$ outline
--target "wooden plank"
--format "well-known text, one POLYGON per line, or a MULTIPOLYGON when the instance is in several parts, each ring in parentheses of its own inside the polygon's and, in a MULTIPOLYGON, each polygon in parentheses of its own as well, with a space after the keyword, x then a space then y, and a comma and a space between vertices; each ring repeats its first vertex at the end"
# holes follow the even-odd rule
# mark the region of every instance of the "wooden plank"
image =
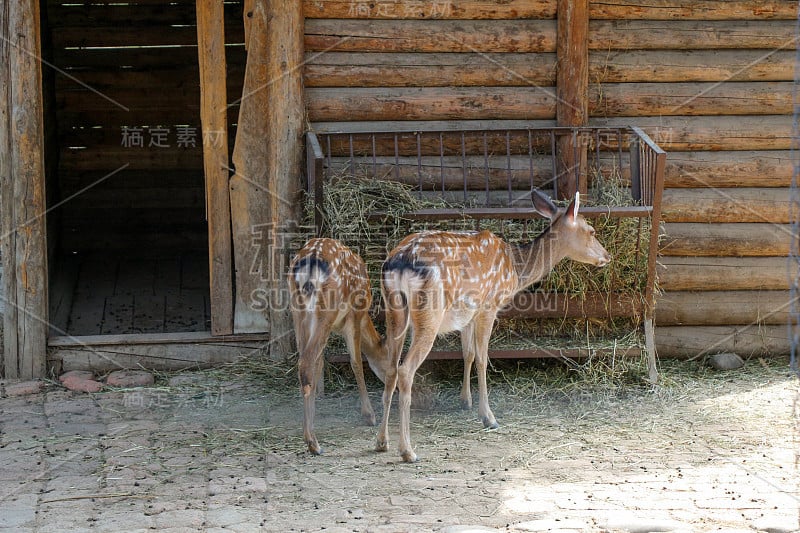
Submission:
POLYGON ((592 84, 589 109, 592 116, 613 117, 663 116, 672 115, 688 116, 695 115, 781 115, 791 114, 792 106, 793 82, 747 82, 695 83, 618 83, 592 84))
POLYGON ((133 257, 127 257, 120 260, 115 287, 114 295, 154 295, 155 271, 156 263, 154 259, 133 257))
MULTIPOLYGON (((589 117, 589 103, 588 84, 589 64, 588 60, 589 0, 558 0, 557 5, 558 20, 557 25, 558 40, 557 45, 557 88, 556 119, 559 126, 573 127, 586 125, 589 117)), ((556 178, 556 191, 559 199, 568 199, 574 197, 576 191, 586 194, 586 147, 577 145, 578 141, 570 136, 564 136, 558 139, 558 174, 556 178)), ((545 116, 530 118, 551 118, 545 116)))
POLYGON ((555 85, 556 56, 551 53, 533 54, 499 53, 476 54, 472 53, 380 53, 330 52, 325 54, 307 53, 304 71, 304 87, 481 87, 534 86, 549 87, 555 85))
POLYGON ((249 32, 248 55, 244 82, 243 97, 239 110, 238 125, 232 159, 236 172, 229 181, 235 282, 235 291, 233 301, 233 332, 238 333, 264 332, 269 330, 267 313, 252 306, 253 295, 263 294, 268 277, 266 272, 267 238, 265 233, 269 218, 268 197, 272 191, 267 175, 267 160, 264 147, 269 138, 266 111, 270 105, 267 88, 270 80, 267 73, 267 24, 264 0, 258 0, 254 2, 249 32))
MULTIPOLYGON (((669 151, 775 150, 790 150, 792 145, 792 115, 771 115, 769 116, 751 116, 681 117, 674 116, 660 117, 642 117, 635 119, 636 125, 641 127, 662 149, 669 151)), ((626 118, 590 119, 590 125, 615 126, 624 126, 633 123, 634 119, 626 118)))
POLYGON ((131 333, 159 333, 164 331, 165 325, 165 296, 163 293, 159 294, 148 294, 140 293, 134 295, 132 324, 131 333))
POLYGON ((588 293, 580 295, 570 295, 553 293, 531 292, 526 291, 517 294, 508 308, 501 311, 499 317, 524 317, 540 319, 547 318, 608 318, 638 316, 643 313, 643 305, 640 297, 627 295, 596 293, 588 293))
POLYGON ((266 111, 268 137, 266 145, 267 177, 271 193, 267 198, 269 206, 268 232, 271 251, 269 258, 269 286, 270 291, 269 314, 271 342, 269 346, 270 358, 274 360, 287 360, 296 350, 293 324, 288 305, 288 288, 285 274, 292 249, 285 232, 295 232, 302 214, 299 200, 302 196, 299 177, 303 175, 303 138, 306 122, 302 73, 304 57, 304 33, 305 23, 302 3, 295 0, 267 0, 265 13, 269 22, 266 40, 269 52, 266 63, 268 105, 266 111))
POLYGON ((99 373, 122 369, 146 369, 166 371, 207 368, 234 362, 251 355, 264 347, 267 341, 252 342, 180 343, 131 345, 127 344, 84 347, 74 347, 52 348, 48 358, 51 365, 60 365, 62 371, 77 370, 90 370, 99 373))
POLYGON ((676 21, 612 20, 594 20, 590 22, 589 37, 589 50, 658 50, 666 48, 676 50, 723 49, 763 49, 768 50, 793 49, 796 41, 794 20, 703 21, 682 20, 676 21))
POLYGON ((665 180, 665 188, 686 187, 690 188, 707 187, 725 188, 744 187, 789 187, 793 176, 794 166, 792 153, 788 150, 767 150, 761 151, 682 152, 670 152, 667 161, 665 180))
POLYGON ((106 297, 102 324, 100 334, 124 334, 133 333, 134 295, 126 294, 106 297))
POLYGON ((222 0, 197 0, 197 34, 201 81, 201 110, 203 129, 204 168, 206 181, 207 213, 209 230, 208 269, 212 310, 212 332, 216 334, 230 334, 233 330, 233 274, 231 234, 231 205, 229 195, 230 166, 227 133, 228 128, 225 47, 224 6, 222 0))
POLYGON ((554 20, 499 20, 493 21, 471 20, 462 21, 450 20, 372 20, 366 21, 309 19, 306 25, 305 36, 305 50, 316 52, 341 52, 345 51, 370 52, 465 52, 485 53, 502 52, 527 53, 554 53, 556 48, 556 24, 554 20))
MULTIPOLYGON (((151 68, 163 69, 168 68, 184 69, 188 64, 195 65, 197 60, 197 46, 183 46, 164 48, 101 48, 83 49, 79 48, 61 49, 57 48, 53 50, 54 63, 63 68, 70 67, 70 74, 80 79, 82 72, 94 69, 104 69, 121 72, 133 69, 144 70, 151 68)), ((226 45, 226 62, 230 65, 243 65, 245 60, 244 53, 244 45, 226 45)))
POLYGON ((710 50, 622 50, 618 51, 598 50, 590 53, 590 80, 594 83, 625 83, 712 82, 793 81, 795 59, 793 50, 751 50, 743 49, 721 50, 710 50))
POLYGON ((729 189, 705 188, 666 189, 663 194, 662 217, 667 222, 698 222, 719 223, 723 222, 738 223, 749 222, 787 224, 791 222, 793 218, 790 213, 790 190, 782 188, 751 188, 729 189))
MULTIPOLYGON (((160 31, 142 31, 142 28, 121 26, 94 26, 90 32, 80 27, 65 27, 53 32, 53 45, 57 48, 107 48, 133 46, 160 47, 170 48, 176 46, 193 46, 197 44, 197 35, 196 28, 191 26, 180 27, 166 26, 162 27, 160 31)), ((229 42, 243 42, 243 26, 233 26, 229 29, 228 36, 229 42)))
POLYGON ((94 292, 78 291, 75 295, 68 323, 66 330, 69 335, 100 335, 102 330, 106 294, 104 294, 99 291, 94 292))
POLYGON ((143 345, 162 344, 167 345, 182 344, 195 345, 200 344, 221 345, 228 344, 245 343, 249 344, 264 343, 270 339, 268 334, 231 335, 227 336, 213 336, 210 331, 197 331, 195 332, 167 332, 155 334, 96 335, 74 336, 59 336, 51 337, 48 341, 48 347, 78 347, 143 345))
MULTIPOLYGON (((0 241, 0 261, 2 261, 2 294, 7 299, 3 303, 3 349, 0 355, 0 370, 5 376, 6 358, 10 365, 16 365, 18 354, 18 310, 13 306, 16 295, 16 269, 14 234, 8 234, 16 225, 12 194, 0 194, 0 231, 4 237, 0 241)), ((10 103, 11 87, 11 74, 10 67, 12 46, 10 39, 0 39, 0 185, 3 191, 13 191, 14 187, 11 158, 13 137, 11 118, 12 111, 10 103)), ((10 35, 9 0, 0 0, 0 35, 10 35)))
POLYGON ((698 326, 708 326, 750 324, 786 324, 789 317, 790 295, 788 290, 765 291, 761 290, 737 291, 727 290, 725 291, 672 291, 662 294, 658 299, 655 314, 656 323, 660 326, 691 325, 698 326))
POLYGON ((676 223, 664 223, 665 236, 662 240, 660 254, 670 256, 720 257, 741 256, 762 257, 771 256, 788 256, 793 232, 791 226, 786 224, 750 223, 728 224, 676 223))
POLYGON ((674 291, 775 290, 789 290, 790 280, 794 279, 798 272, 797 264, 784 257, 661 257, 659 261, 658 276, 660 287, 667 291, 674 291))
POLYGON ((555 117, 557 100, 554 90, 548 86, 535 89, 495 87, 488 94, 485 87, 458 88, 454 87, 385 88, 310 88, 306 90, 309 119, 313 121, 332 121, 344 118, 355 121, 411 120, 508 119, 551 119, 555 117))
POLYGON ((348 0, 303 0, 303 15, 308 19, 366 19, 370 20, 407 18, 420 20, 432 20, 483 19, 494 20, 517 19, 555 19, 556 9, 556 0, 548 0, 537 2, 531 2, 527 0, 508 0, 501 2, 482 0, 461 0, 457 2, 446 1, 420 2, 416 0, 400 0, 389 2, 372 2, 361 0, 352 1, 348 0))
POLYGON ((708 355, 725 352, 734 352, 745 358, 755 356, 781 356, 790 354, 791 346, 786 325, 744 325, 740 326, 659 326, 655 328, 656 345, 659 356, 685 359, 702 357, 708 355))
POLYGON ((165 309, 165 327, 164 331, 169 332, 200 331, 204 330, 205 314, 205 309, 203 296, 206 291, 202 290, 188 290, 178 291, 172 290, 166 292, 165 309))
MULTIPOLYGON (((83 27, 90 30, 97 27, 111 24, 128 27, 139 27, 145 30, 152 27, 177 26, 196 26, 195 4, 194 0, 188 0, 184 2, 159 2, 148 8, 139 2, 127 4, 117 3, 85 3, 81 5, 66 2, 62 5, 51 5, 48 10, 53 28, 68 27, 83 27)), ((234 3, 227 3, 225 11, 225 23, 241 22, 241 6, 234 3)))
POLYGON ((80 267, 80 261, 77 256, 70 254, 62 254, 58 259, 58 263, 52 275, 49 308, 50 325, 49 336, 66 334, 72 308, 80 267))
POLYGON ((795 20, 798 8, 793 3, 779 0, 737 0, 727 1, 705 0, 698 1, 684 0, 665 2, 661 0, 618 0, 612 1, 604 0, 590 2, 590 15, 592 19, 607 19, 611 20, 632 19, 661 20, 763 20, 776 19, 795 20))
POLYGON ((4 273, 10 278, 6 285, 6 312, 17 313, 5 323, 14 331, 6 330, 4 345, 5 378, 31 379, 45 376, 46 366, 45 354, 48 329, 48 278, 46 232, 44 215, 46 207, 45 186, 45 159, 39 2, 34 0, 20 0, 0 3, 0 9, 9 19, 2 19, 4 32, 11 40, 2 50, 2 63, 7 66, 8 78, 0 95, 8 99, 3 101, 7 146, 0 146, 0 151, 12 146, 4 185, 3 196, 11 200, 4 202, 3 228, 3 241, 9 241, 3 249, 4 273))

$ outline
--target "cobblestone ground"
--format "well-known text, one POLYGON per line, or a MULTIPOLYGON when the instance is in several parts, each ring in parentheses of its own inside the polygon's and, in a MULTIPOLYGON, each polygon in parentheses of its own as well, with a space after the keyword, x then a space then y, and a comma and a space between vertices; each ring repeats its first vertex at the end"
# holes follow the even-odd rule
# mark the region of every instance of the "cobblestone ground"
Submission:
MULTIPOLYGON (((317 427, 326 454, 316 457, 305 452, 300 425, 301 405, 291 369, 282 388, 257 377, 213 371, 161 377, 153 387, 88 394, 70 392, 53 383, 37 394, 0 398, 0 528, 16 531, 257 531, 496 531, 794 531, 798 529, 797 435, 793 413, 799 388, 781 360, 767 365, 751 360, 743 370, 725 374, 700 371, 697 364, 671 363, 664 370, 665 386, 656 390, 634 387, 605 394, 595 389, 527 387, 494 372, 491 400, 502 428, 495 431, 482 431, 476 413, 457 410, 457 387, 451 382, 436 387, 431 409, 412 413, 412 436, 421 462, 409 466, 398 461, 393 442, 389 453, 373 452, 375 429, 362 425, 353 388, 334 389, 318 402, 317 427)), ((371 382, 372 401, 379 406, 379 386, 371 382)))

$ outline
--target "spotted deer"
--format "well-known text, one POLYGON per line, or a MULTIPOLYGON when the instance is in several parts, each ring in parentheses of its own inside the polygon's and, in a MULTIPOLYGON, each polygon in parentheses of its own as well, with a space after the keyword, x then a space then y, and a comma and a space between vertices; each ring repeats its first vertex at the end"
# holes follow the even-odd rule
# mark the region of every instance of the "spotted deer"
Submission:
POLYGON ((311 453, 319 455, 322 451, 314 432, 315 400, 321 386, 324 359, 323 352, 331 332, 340 333, 345 339, 350 355, 350 361, 359 389, 362 416, 368 424, 375 425, 376 418, 365 385, 361 353, 365 354, 371 369, 381 380, 385 379, 387 358, 380 338, 369 315, 372 298, 366 265, 360 257, 339 241, 325 238, 315 238, 308 241, 291 262, 288 272, 288 282, 291 299, 291 310, 299 354, 299 378, 304 404, 304 438, 311 453))
POLYGON ((486 428, 497 428, 498 424, 489 406, 486 378, 489 340, 498 311, 510 303, 515 294, 547 275, 560 260, 567 258, 601 267, 609 263, 612 258, 596 238, 594 230, 579 213, 579 194, 564 211, 557 208, 548 197, 534 190, 531 195, 535 211, 551 220, 550 225, 532 242, 525 244, 510 244, 488 231, 474 232, 431 231, 409 235, 389 254, 382 268, 382 293, 386 308, 386 351, 390 360, 384 382, 383 413, 375 450, 386 451, 388 447, 388 417, 395 387, 399 391, 400 431, 399 451, 404 462, 415 462, 417 458, 410 441, 410 413, 411 393, 415 372, 428 355, 438 334, 460 330, 465 368, 461 394, 462 406, 471 407, 469 380, 472 364, 476 362, 479 393, 479 415, 486 428), (400 357, 408 329, 412 331, 412 340, 406 356, 400 357))

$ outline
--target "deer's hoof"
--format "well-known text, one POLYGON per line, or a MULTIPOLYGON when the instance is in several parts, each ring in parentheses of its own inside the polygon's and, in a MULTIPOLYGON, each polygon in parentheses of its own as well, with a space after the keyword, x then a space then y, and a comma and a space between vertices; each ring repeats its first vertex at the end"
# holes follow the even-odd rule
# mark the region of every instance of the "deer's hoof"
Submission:
POLYGON ((418 459, 417 455, 412 451, 401 452, 401 457, 404 462, 409 463, 415 463, 419 460, 418 459))
POLYGON ((461 409, 467 411, 472 409, 472 403, 471 398, 469 399, 461 399, 460 406, 461 404, 461 409))
POLYGON ((489 417, 484 417, 482 420, 483 424, 486 429, 497 429, 500 427, 496 420, 488 418, 489 417))
POLYGON ((375 451, 380 452, 386 452, 388 449, 388 442, 385 440, 378 440, 375 447, 375 451))
POLYGON ((308 442, 308 449, 311 454, 316 455, 321 455, 323 454, 323 450, 319 443, 315 440, 316 441, 308 442))
POLYGON ((374 412, 365 412, 367 413, 362 413, 362 416, 365 423, 370 426, 375 426, 376 424, 376 417, 374 412))

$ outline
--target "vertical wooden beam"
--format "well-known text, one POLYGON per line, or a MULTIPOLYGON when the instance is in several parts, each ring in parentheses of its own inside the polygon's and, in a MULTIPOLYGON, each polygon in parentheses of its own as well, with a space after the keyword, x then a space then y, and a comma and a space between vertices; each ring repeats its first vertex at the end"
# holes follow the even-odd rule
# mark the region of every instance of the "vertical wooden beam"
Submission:
MULTIPOLYGON (((589 71, 588 50, 589 0, 557 0, 557 98, 556 113, 558 126, 585 126, 588 121, 588 87, 589 71)), ((586 146, 575 145, 571 136, 564 136, 559 139, 559 169, 557 179, 558 197, 564 199, 572 197, 580 184, 585 188, 586 179, 578 180, 577 175, 585 177, 586 159, 586 146)))
POLYGON ((266 67, 269 50, 267 46, 267 21, 265 0, 254 0, 248 13, 252 13, 248 29, 247 60, 233 153, 235 172, 230 181, 230 194, 235 273, 234 318, 234 333, 246 333, 267 332, 269 328, 269 283, 267 260, 268 245, 266 232, 269 221, 269 198, 272 193, 267 179, 268 173, 267 145, 269 133, 266 112, 269 105, 269 80, 266 67))
POLYGON ((0 178, 2 182, 2 259, 4 268, 5 314, 4 368, 6 377, 27 379, 44 376, 46 371, 46 347, 48 327, 48 278, 45 212, 46 206, 42 77, 39 0, 0 0, 0 30, 4 41, 0 45, 0 99, 0 153, 0 178))
POLYGON ((304 20, 302 0, 267 0, 267 18, 269 22, 267 41, 268 54, 267 71, 269 80, 267 118, 270 137, 267 146, 268 182, 273 193, 269 196, 270 208, 270 227, 274 230, 270 238, 271 252, 271 275, 273 300, 270 306, 270 358, 283 359, 294 352, 293 329, 288 306, 289 300, 285 277, 288 239, 283 238, 299 219, 299 195, 301 183, 303 157, 304 105, 302 74, 304 55, 304 20))
POLYGON ((214 335, 232 334, 233 330, 233 293, 229 177, 226 69, 223 0, 197 0, 196 4, 201 98, 201 119, 203 134, 203 148, 206 198, 207 207, 211 314, 211 330, 214 335))

